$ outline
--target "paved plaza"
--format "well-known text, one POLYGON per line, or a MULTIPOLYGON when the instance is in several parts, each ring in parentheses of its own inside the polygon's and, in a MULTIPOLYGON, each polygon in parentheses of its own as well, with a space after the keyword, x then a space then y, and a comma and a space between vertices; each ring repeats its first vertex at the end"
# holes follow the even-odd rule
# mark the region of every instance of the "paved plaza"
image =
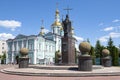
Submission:
MULTIPOLYGON (((91 76, 87 77, 53 77, 39 76, 26 76, 18 75, 14 75, 8 74, 0 73, 1 76, 0 80, 60 80, 64 79, 65 80, 119 80, 120 78, 120 76, 93 76, 89 77, 91 76)), ((5 68, 6 69, 10 68, 17 67, 17 65, 0 65, 0 68, 1 70, 5 68)))
POLYGON ((30 68, 18 68, 18 66, 16 66, 12 67, 12 66, 8 68, 2 69, 1 71, 8 74, 24 75, 27 76, 43 76, 56 77, 54 76, 59 77, 84 77, 88 76, 86 77, 91 76, 112 76, 116 75, 119 76, 120 74, 120 68, 118 67, 107 67, 97 66, 93 66, 93 70, 91 71, 79 71, 77 70, 77 66, 57 66, 51 65, 53 66, 45 65, 34 65, 30 66, 30 68))

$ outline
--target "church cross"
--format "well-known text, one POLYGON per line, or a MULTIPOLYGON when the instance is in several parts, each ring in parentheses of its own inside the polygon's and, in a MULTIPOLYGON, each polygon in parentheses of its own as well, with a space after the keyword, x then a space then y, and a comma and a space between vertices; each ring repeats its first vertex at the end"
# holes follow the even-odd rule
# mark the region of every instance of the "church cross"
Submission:
POLYGON ((41 21, 41 22, 43 26, 44 21, 43 18, 41 21))
POLYGON ((63 10, 66 10, 68 15, 69 15, 69 11, 73 9, 70 8, 68 7, 65 9, 63 10))
POLYGON ((58 8, 58 3, 56 3, 56 8, 58 8))

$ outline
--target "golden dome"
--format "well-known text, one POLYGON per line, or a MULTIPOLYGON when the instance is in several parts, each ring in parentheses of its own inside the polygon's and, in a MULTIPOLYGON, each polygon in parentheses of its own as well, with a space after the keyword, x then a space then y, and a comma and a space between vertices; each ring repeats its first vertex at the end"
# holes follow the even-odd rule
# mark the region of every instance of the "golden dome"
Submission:
POLYGON ((63 28, 63 27, 61 27, 60 29, 62 32, 63 28))
POLYGON ((59 14, 59 10, 57 8, 56 13, 57 14, 59 14))
POLYGON ((58 26, 59 27, 63 25, 59 22, 55 21, 52 25, 53 26, 58 26))
POLYGON ((40 35, 44 35, 44 32, 40 32, 40 35))

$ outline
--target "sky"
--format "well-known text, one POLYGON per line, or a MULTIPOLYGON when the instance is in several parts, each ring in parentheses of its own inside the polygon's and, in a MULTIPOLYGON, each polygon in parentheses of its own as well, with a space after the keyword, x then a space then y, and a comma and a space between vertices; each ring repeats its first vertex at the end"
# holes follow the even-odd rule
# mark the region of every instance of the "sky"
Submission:
POLYGON ((71 22, 72 20, 72 25, 74 28, 75 36, 79 43, 88 39, 93 46, 95 46, 97 40, 100 40, 101 44, 106 46, 108 42, 109 37, 111 37, 114 42, 114 45, 118 46, 120 43, 120 0, 0 0, 0 40, 6 40, 10 38, 13 38, 19 34, 30 35, 36 35, 40 32, 40 28, 42 24, 41 20, 45 20, 43 24, 46 32, 51 31, 51 25, 55 20, 55 12, 56 8, 58 8, 60 13, 60 19, 62 19, 62 14, 64 19, 67 13, 64 9, 68 7, 72 9, 72 10, 69 11, 69 15, 71 22), (56 7, 56 3, 58 3, 58 7, 56 7))

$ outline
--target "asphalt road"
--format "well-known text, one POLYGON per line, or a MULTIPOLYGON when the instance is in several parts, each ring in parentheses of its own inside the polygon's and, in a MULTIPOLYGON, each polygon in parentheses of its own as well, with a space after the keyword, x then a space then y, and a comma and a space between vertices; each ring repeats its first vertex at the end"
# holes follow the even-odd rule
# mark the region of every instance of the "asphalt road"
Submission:
MULTIPOLYGON (((0 72, 0 80, 120 80, 120 76, 102 76, 88 77, 47 77, 33 76, 25 76, 15 75, 5 74, 0 72)), ((10 67, 15 65, 0 65, 0 69, 1 69, 5 68, 10 67)))

